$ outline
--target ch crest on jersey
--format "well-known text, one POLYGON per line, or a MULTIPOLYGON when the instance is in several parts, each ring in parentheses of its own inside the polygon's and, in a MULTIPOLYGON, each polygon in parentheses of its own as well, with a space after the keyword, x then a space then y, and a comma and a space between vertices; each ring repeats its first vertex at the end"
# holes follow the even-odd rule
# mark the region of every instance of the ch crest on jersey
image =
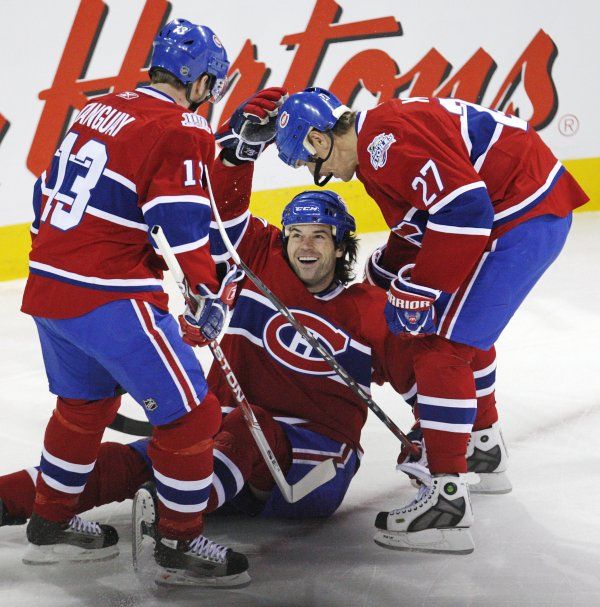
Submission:
POLYGON ((211 127, 205 118, 197 114, 193 113, 183 113, 183 119, 181 123, 183 127, 192 127, 207 131, 207 132, 212 133, 211 127))
MULTIPOLYGON (((335 373, 312 346, 294 329, 287 319, 276 312, 265 324, 263 334, 263 342, 270 355, 281 364, 296 371, 313 375, 335 375, 335 373)), ((350 343, 350 337, 344 332, 318 316, 302 310, 292 310, 293 315, 307 328, 310 333, 322 343, 333 356, 346 352, 350 343)))
POLYGON ((393 134, 381 133, 375 137, 368 146, 367 149, 370 155, 370 160, 373 167, 376 170, 384 167, 387 161, 387 152, 391 145, 396 141, 393 134))

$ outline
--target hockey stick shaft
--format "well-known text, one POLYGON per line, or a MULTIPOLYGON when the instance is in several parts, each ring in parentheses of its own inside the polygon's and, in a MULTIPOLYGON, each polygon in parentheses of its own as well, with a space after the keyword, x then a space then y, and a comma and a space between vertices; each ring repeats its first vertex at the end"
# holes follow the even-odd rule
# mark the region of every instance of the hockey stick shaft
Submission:
MULTIPOLYGON (((280 491, 288 503, 293 503, 298 501, 308 494, 334 477, 336 473, 335 466, 331 458, 321 462, 299 481, 293 485, 289 484, 254 414, 233 371, 230 366, 224 353, 216 341, 211 341, 209 347, 234 397, 241 409, 248 428, 280 491)), ((153 226, 151 233, 164 259, 187 303, 193 298, 181 267, 168 242, 160 226, 153 226)))
POLYGON ((383 411, 371 397, 337 361, 317 339, 295 318, 291 312, 265 284, 247 265, 240 257, 230 240, 221 219, 214 197, 209 174, 205 172, 206 176, 210 201, 214 217, 224 244, 235 263, 242 268, 248 277, 263 294, 290 323, 293 327, 321 356, 353 392, 366 403, 366 404, 411 453, 417 453, 417 448, 395 423, 383 411))

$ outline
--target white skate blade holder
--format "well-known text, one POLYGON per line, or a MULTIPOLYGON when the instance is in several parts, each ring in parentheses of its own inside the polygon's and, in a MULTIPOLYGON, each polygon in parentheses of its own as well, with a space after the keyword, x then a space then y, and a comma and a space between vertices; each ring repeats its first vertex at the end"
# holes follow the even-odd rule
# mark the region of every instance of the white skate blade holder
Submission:
POLYGON ((50 565, 60 563, 69 563, 103 561, 116 557, 119 553, 118 545, 97 549, 86 549, 81 547, 65 544, 39 545, 29 544, 22 559, 22 563, 30 565, 50 565))
POLYGON ((163 587, 186 586, 217 588, 240 588, 250 585, 251 579, 247 571, 238 574, 227 576, 209 576, 205 577, 195 576, 188 571, 175 569, 168 569, 160 568, 155 578, 155 583, 159 586, 163 587))
POLYGON ((434 528, 416 532, 401 532, 378 530, 374 537, 375 543, 386 548, 402 551, 459 554, 471 554, 474 550, 474 542, 469 528, 452 527, 446 529, 442 528, 438 529, 434 528))
POLYGON ((512 485, 506 472, 488 473, 476 473, 470 472, 465 476, 469 486, 469 490, 471 494, 505 494, 512 491, 512 485))
POLYGON ((132 505, 132 559, 134 571, 139 575, 149 568, 149 563, 155 564, 153 555, 155 542, 154 538, 144 532, 142 528, 142 524, 151 525, 156 521, 156 514, 153 500, 149 494, 142 494, 141 489, 134 497, 132 505))

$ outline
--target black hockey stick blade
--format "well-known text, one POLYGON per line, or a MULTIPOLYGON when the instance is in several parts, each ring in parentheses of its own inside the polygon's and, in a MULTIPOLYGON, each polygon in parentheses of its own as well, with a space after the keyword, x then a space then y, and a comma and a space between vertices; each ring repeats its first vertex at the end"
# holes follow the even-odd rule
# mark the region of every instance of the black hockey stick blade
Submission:
POLYGON ((152 435, 152 426, 149 422, 140 420, 133 419, 119 413, 117 413, 114 420, 108 427, 114 430, 130 435, 148 437, 152 435))

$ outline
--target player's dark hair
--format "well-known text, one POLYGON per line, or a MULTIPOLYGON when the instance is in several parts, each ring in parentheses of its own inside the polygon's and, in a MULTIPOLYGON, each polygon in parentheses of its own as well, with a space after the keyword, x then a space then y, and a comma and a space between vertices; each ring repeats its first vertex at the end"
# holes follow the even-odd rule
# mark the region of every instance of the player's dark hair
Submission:
POLYGON ((339 136, 343 135, 352 129, 353 129, 356 121, 356 112, 349 112, 344 113, 338 120, 332 130, 334 134, 339 136))
POLYGON ((359 239, 353 234, 347 233, 337 248, 342 248, 344 252, 342 256, 336 259, 336 265, 334 275, 335 279, 345 285, 352 281, 355 277, 354 268, 357 260, 358 246, 359 239))

